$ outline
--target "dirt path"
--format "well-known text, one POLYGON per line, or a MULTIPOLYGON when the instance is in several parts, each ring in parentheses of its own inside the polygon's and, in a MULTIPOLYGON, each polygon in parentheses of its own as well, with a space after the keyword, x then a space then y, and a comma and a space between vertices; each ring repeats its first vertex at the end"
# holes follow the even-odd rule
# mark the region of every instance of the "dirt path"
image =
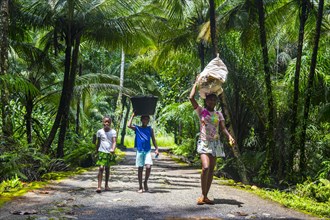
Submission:
POLYGON ((196 199, 200 195, 199 170, 186 166, 179 165, 163 154, 154 162, 149 183, 150 193, 137 193, 138 186, 137 181, 137 171, 134 165, 134 151, 127 151, 126 159, 119 164, 111 168, 111 179, 110 183, 111 191, 103 192, 98 195, 95 191, 97 184, 97 169, 59 182, 55 182, 47 187, 27 193, 26 195, 6 204, 0 210, 0 219, 36 219, 40 220, 55 219, 111 219, 136 220, 159 219, 317 219, 283 207, 275 203, 265 200, 241 190, 218 184, 214 181, 210 191, 210 198, 214 198, 216 205, 208 205, 196 206, 196 199), (28 214, 26 215, 13 215, 14 211, 28 214))

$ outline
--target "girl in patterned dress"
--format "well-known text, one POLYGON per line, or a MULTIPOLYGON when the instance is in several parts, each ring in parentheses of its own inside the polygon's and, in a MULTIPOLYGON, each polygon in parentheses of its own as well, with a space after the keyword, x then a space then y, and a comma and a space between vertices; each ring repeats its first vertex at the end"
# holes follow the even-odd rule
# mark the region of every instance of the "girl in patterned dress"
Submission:
POLYGON ((211 205, 215 203, 207 197, 213 178, 214 169, 216 162, 216 157, 224 157, 223 145, 220 141, 219 130, 220 129, 222 133, 226 135, 231 145, 235 143, 235 141, 226 128, 224 122, 224 118, 221 112, 215 110, 216 103, 218 98, 216 94, 210 94, 206 95, 205 102, 205 108, 200 106, 197 102, 194 97, 195 96, 197 83, 195 82, 191 91, 189 99, 192 105, 199 117, 200 121, 200 136, 197 145, 197 151, 200 155, 201 160, 202 164, 201 183, 202 195, 198 198, 197 203, 198 205, 209 204, 211 205))

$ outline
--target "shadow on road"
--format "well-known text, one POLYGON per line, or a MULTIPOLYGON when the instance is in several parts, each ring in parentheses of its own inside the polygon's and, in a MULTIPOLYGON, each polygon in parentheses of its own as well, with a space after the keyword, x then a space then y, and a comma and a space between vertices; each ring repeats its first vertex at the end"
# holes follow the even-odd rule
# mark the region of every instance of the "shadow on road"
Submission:
POLYGON ((215 197, 214 202, 216 204, 221 204, 234 205, 238 207, 242 207, 243 204, 245 204, 236 200, 228 199, 216 199, 215 197))

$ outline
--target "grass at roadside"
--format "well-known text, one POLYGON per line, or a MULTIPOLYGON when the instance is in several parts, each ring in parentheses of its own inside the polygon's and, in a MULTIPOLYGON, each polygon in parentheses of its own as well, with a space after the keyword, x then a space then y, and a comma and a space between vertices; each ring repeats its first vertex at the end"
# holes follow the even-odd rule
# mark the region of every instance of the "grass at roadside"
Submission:
MULTIPOLYGON (((0 207, 4 205, 7 202, 16 197, 17 197, 21 196, 30 191, 42 188, 48 184, 52 180, 59 180, 67 178, 75 175, 80 174, 94 168, 95 167, 85 168, 78 167, 73 170, 69 171, 63 171, 53 172, 47 173, 42 176, 42 181, 38 181, 30 182, 29 183, 21 181, 17 176, 13 177, 12 179, 6 180, 0 183, 0 207)), ((121 161, 124 156, 126 154, 118 149, 116 149, 116 156, 117 154, 116 162, 121 161)))
POLYGON ((256 189, 258 190, 250 190, 263 198, 265 198, 270 199, 279 203, 285 206, 286 207, 301 211, 305 213, 311 214, 320 217, 325 218, 323 217, 330 218, 330 202, 324 203, 318 202, 312 199, 304 197, 301 197, 293 193, 283 192, 282 192, 278 190, 274 190, 270 191, 261 189, 256 189))
POLYGON ((245 185, 240 183, 236 183, 232 180, 225 180, 217 178, 222 184, 233 186, 247 191, 256 194, 262 198, 271 200, 276 202, 286 207, 308 214, 318 217, 323 218, 330 219, 330 201, 326 202, 318 202, 310 198, 306 197, 302 197, 298 195, 294 192, 285 192, 275 189, 270 190, 268 189, 259 188, 255 186, 245 185))
POLYGON ((5 183, 5 181, 0 184, 0 189, 4 189, 4 191, 2 193, 0 190, 0 207, 4 205, 7 201, 9 201, 15 197, 21 196, 28 192, 32 190, 41 188, 47 184, 47 181, 41 181, 28 183, 20 182, 19 186, 15 186, 14 189, 7 185, 14 181, 17 181, 17 179, 13 179, 11 180, 7 180, 5 183))
POLYGON ((53 172, 43 175, 43 180, 41 181, 37 181, 26 183, 28 182, 22 182, 17 176, 9 180, 3 181, 0 185, 0 207, 6 202, 16 197, 21 196, 30 191, 33 190, 41 188, 45 186, 49 183, 50 180, 58 180, 66 178, 86 171, 87 170, 82 168, 78 168, 72 171, 53 172))
MULTIPOLYGON (((174 142, 174 138, 171 136, 157 136, 155 137, 156 139, 157 145, 161 147, 171 147, 175 145, 174 142)), ((134 140, 135 136, 131 135, 127 135, 125 136, 124 145, 128 148, 134 148, 134 140)), ((116 139, 120 140, 120 137, 119 137, 116 139)))

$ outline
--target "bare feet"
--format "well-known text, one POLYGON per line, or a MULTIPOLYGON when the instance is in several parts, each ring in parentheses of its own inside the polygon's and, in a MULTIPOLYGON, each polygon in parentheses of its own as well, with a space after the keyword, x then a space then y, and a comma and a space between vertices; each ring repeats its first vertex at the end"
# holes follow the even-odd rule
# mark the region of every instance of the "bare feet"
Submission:
POLYGON ((214 205, 214 201, 211 200, 206 197, 202 200, 206 203, 204 204, 214 205))
POLYGON ((200 196, 202 197, 199 197, 197 201, 197 205, 205 205, 203 204, 214 205, 215 204, 214 201, 211 200, 206 197, 200 196))
POLYGON ((197 205, 204 205, 205 203, 202 197, 199 197, 197 200, 197 205))

